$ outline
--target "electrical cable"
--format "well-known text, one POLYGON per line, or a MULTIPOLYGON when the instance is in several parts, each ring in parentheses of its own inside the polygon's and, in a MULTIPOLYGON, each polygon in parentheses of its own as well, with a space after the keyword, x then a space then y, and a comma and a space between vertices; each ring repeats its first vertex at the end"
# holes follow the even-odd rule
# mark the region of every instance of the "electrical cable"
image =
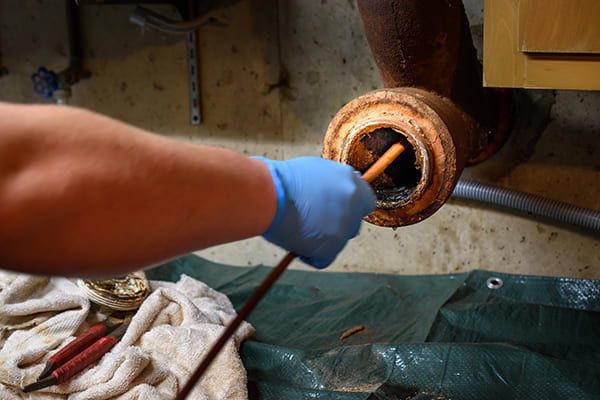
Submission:
POLYGON ((180 34, 193 32, 206 25, 216 23, 222 25, 226 24, 212 16, 208 15, 201 16, 187 21, 176 21, 165 17, 149 9, 137 5, 130 17, 130 21, 142 27, 149 26, 153 28, 167 33, 180 34))

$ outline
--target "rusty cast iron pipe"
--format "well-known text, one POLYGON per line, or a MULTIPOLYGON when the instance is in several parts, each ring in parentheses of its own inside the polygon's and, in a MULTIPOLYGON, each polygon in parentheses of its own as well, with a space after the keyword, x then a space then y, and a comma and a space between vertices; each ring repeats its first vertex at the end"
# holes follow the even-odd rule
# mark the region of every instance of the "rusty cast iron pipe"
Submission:
POLYGON ((456 149, 473 147, 477 137, 461 135, 462 132, 473 130, 473 120, 447 99, 424 90, 412 88, 394 88, 374 91, 353 100, 339 111, 330 124, 326 135, 323 154, 325 158, 348 164, 363 172, 394 143, 401 143, 405 150, 385 171, 371 183, 377 195, 377 209, 364 220, 379 225, 392 227, 416 223, 433 214, 449 197, 467 161, 465 153, 456 149))
POLYGON ((487 106, 495 101, 492 92, 483 88, 481 68, 473 45, 468 22, 461 0, 357 0, 364 30, 385 88, 406 87, 419 87, 450 99, 471 116, 483 127, 496 128, 495 108, 487 106))
POLYGON ((381 155, 381 149, 389 147, 393 142, 400 142, 408 148, 374 184, 378 197, 378 208, 365 220, 382 226, 401 226, 418 222, 434 213, 449 197, 465 166, 475 161, 479 162, 492 154, 507 131, 506 117, 501 112, 496 93, 482 87, 480 66, 472 42, 467 20, 461 0, 357 0, 365 32, 385 88, 356 98, 340 110, 329 126, 324 145, 324 157, 350 164, 362 171, 369 162, 381 155))

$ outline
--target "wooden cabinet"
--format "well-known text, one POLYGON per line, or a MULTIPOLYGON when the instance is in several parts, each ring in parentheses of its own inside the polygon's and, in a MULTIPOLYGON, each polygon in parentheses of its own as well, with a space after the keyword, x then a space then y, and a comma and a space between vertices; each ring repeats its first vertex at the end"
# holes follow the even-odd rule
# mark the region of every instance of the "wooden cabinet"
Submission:
POLYGON ((600 0, 484 0, 484 49, 483 53, 484 75, 484 86, 493 87, 508 87, 595 90, 600 90, 600 0))

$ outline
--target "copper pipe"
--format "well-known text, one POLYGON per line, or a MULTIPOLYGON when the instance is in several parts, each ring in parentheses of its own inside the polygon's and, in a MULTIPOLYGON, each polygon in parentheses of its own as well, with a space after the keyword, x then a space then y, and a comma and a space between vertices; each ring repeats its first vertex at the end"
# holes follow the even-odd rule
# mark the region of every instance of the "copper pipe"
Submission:
POLYGON ((362 177, 366 182, 370 183, 378 176, 385 171, 385 170, 406 148, 400 143, 394 143, 383 156, 376 161, 362 176, 362 177))
MULTIPOLYGON (((186 384, 176 397, 175 400, 184 400, 189 394, 195 385, 200 379, 229 339, 241 324, 249 315, 266 293, 277 280, 297 255, 290 252, 281 260, 277 267, 273 269, 261 284, 251 295, 244 305, 237 314, 233 321, 228 325, 226 329, 212 346, 207 354, 198 366, 186 384)), ((384 171, 405 149, 400 145, 392 145, 388 151, 363 174, 363 178, 368 182, 384 171)))
POLYGON ((290 263, 295 259, 296 255, 292 253, 288 253, 272 271, 256 290, 251 295, 240 311, 237 314, 235 318, 212 346, 210 350, 196 369, 181 391, 176 397, 176 400, 181 400, 185 399, 210 365, 239 326, 247 317, 270 288, 285 270, 290 263))

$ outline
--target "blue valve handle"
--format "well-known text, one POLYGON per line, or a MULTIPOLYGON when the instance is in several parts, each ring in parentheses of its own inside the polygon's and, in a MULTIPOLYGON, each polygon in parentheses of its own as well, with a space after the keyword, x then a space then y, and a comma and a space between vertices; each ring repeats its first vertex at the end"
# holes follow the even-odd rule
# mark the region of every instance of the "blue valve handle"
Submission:
POLYGON ((46 98, 51 98, 53 94, 57 89, 56 74, 52 71, 48 71, 44 66, 38 68, 37 72, 33 74, 31 78, 33 83, 34 88, 34 92, 43 96, 46 98))

